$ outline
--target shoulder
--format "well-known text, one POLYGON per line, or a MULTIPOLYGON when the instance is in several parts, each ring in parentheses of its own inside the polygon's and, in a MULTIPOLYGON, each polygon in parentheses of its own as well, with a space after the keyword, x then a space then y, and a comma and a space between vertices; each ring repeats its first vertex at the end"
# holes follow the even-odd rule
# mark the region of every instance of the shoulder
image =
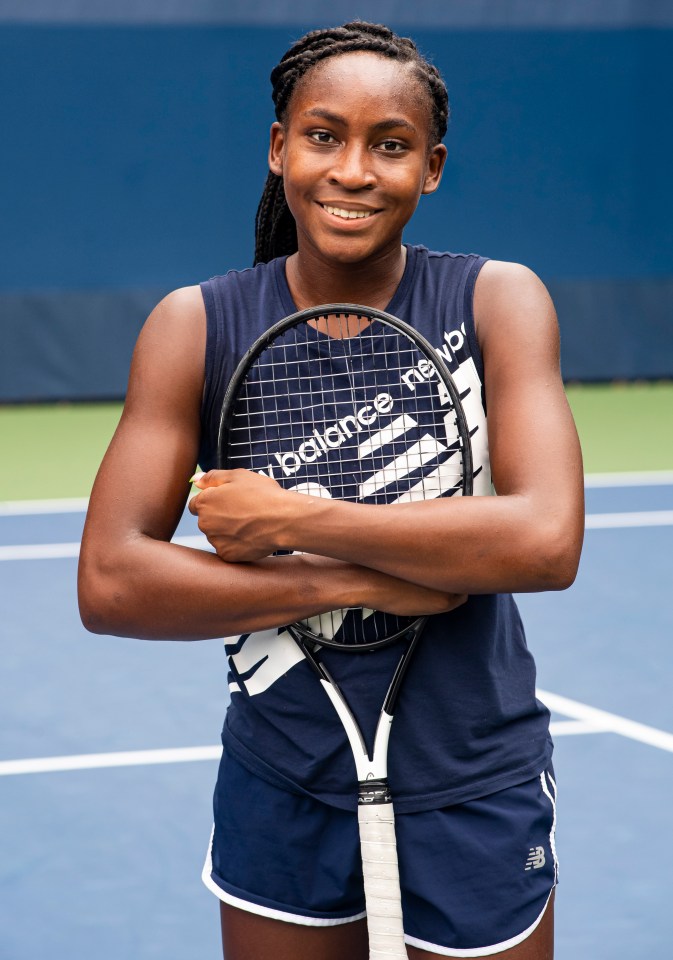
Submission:
POLYGON ((551 300, 545 286, 538 276, 528 267, 519 263, 493 260, 487 260, 480 271, 475 286, 475 309, 481 316, 491 309, 505 309, 517 306, 539 306, 543 303, 550 304, 551 300))
POLYGON ((197 284, 175 289, 159 302, 148 318, 143 333, 148 334, 156 328, 161 330, 164 334, 168 331, 178 334, 182 331, 196 333, 200 329, 204 331, 210 309, 228 301, 257 300, 267 284, 275 282, 277 268, 273 262, 239 270, 232 270, 197 284))
POLYGON ((192 285, 173 290, 160 301, 150 315, 144 328, 169 325, 178 327, 192 323, 201 319, 206 315, 202 293, 199 285, 192 285))
POLYGON ((544 284, 532 270, 520 263, 492 260, 487 260, 477 276, 474 291, 474 319, 478 337, 482 347, 488 339, 519 335, 527 336, 534 330, 556 331, 556 315, 551 298, 544 284))
POLYGON ((132 363, 128 397, 133 400, 137 393, 144 393, 144 387, 158 379, 197 388, 203 382, 206 330, 204 302, 199 286, 189 286, 174 290, 162 299, 153 310, 144 324, 137 342, 132 363))
POLYGON ((480 272, 475 285, 473 307, 476 336, 482 353, 486 380, 501 385, 504 381, 525 379, 529 382, 547 378, 560 382, 560 348, 558 324, 555 309, 546 287, 533 271, 521 264, 499 261, 488 261, 480 272))

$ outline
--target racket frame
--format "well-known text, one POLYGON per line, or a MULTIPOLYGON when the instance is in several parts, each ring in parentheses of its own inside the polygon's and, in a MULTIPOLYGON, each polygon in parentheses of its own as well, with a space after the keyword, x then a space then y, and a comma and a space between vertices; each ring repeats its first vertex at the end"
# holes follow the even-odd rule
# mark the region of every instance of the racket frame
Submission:
MULTIPOLYGON (((404 677, 428 618, 420 617, 407 628, 408 642, 398 662, 387 691, 378 720, 372 750, 368 750, 365 740, 344 694, 318 655, 322 643, 311 642, 291 624, 287 629, 302 651, 306 660, 313 669, 339 718, 349 742, 355 765, 358 784, 358 804, 357 808, 369 942, 370 960, 407 960, 404 932, 393 800, 388 781, 387 770, 388 747, 395 707, 404 677)), ((341 646, 350 652, 361 648, 341 646)))
MULTIPOLYGON (((239 389, 256 360, 273 341, 286 331, 318 317, 356 316, 372 322, 377 320, 408 337, 422 354, 431 362, 438 379, 447 391, 450 403, 449 409, 454 411, 463 465, 461 490, 462 496, 470 496, 472 492, 473 465, 469 426, 462 406, 459 392, 443 359, 426 338, 405 321, 385 311, 350 303, 328 303, 304 309, 288 316, 273 324, 253 343, 240 360, 231 378, 224 396, 218 434, 218 469, 226 469, 228 464, 226 459, 227 439, 232 422, 239 389)), ((367 652, 387 645, 401 638, 416 626, 421 618, 402 624, 397 631, 369 642, 349 645, 315 633, 306 623, 296 622, 291 628, 309 641, 317 642, 326 647, 354 652, 367 652)))
POLYGON ((317 317, 338 316, 344 315, 360 317, 371 321, 380 320, 408 337, 431 362, 448 392, 456 418, 457 430, 461 441, 463 462, 463 495, 471 496, 473 467, 469 428, 462 406, 459 392, 444 361, 427 339, 408 323, 384 311, 360 305, 347 303, 330 303, 304 309, 282 319, 271 326, 253 343, 240 360, 229 382, 223 401, 218 433, 218 469, 227 469, 225 460, 226 440, 239 388, 256 359, 277 337, 285 331, 317 317))
MULTIPOLYGON (((371 960, 407 960, 404 934, 392 798, 387 779, 387 759, 389 738, 395 707, 403 680, 428 618, 420 616, 390 636, 368 643, 348 645, 317 635, 301 622, 291 624, 285 627, 302 651, 306 660, 316 674, 342 724, 352 751, 358 783, 358 817, 362 855, 370 955, 371 960), (352 653, 363 653, 400 641, 405 637, 409 638, 389 685, 378 720, 373 746, 370 752, 354 715, 342 691, 318 656, 319 650, 325 647, 352 653)), ((384 311, 349 303, 330 303, 302 310, 280 320, 265 331, 245 353, 236 367, 225 393, 218 433, 218 468, 227 469, 226 452, 228 434, 239 389, 254 362, 275 339, 287 330, 315 318, 348 315, 372 321, 379 320, 408 337, 433 366, 440 382, 446 389, 455 418, 463 465, 461 494, 471 496, 473 468, 469 428, 458 390, 443 359, 425 337, 404 321, 384 311)))

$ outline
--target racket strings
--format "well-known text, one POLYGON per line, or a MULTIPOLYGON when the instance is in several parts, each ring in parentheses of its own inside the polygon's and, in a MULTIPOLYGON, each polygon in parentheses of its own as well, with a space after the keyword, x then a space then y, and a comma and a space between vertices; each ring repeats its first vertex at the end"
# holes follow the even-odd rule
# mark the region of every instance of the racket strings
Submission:
MULTIPOLYGON (((346 315, 335 318, 330 314, 317 329, 310 320, 291 327, 267 344, 243 380, 228 425, 225 462, 229 468, 242 467, 270 475, 287 489, 307 494, 375 504, 405 502, 461 494, 464 474, 464 449, 454 404, 432 361, 411 339, 378 317, 354 335, 346 315)), ((385 613, 349 609, 333 611, 306 620, 306 627, 314 636, 337 640, 348 645, 373 643, 400 631, 411 618, 399 618, 385 613)))
MULTIPOLYGON (((340 319, 340 339, 342 350, 343 361, 350 389, 350 401, 352 410, 355 411, 357 402, 354 373, 352 369, 351 362, 344 339, 349 339, 349 326, 347 318, 344 314, 340 319), (343 321, 346 320, 345 338, 344 336, 343 321)), ((328 638, 333 639, 339 635, 339 631, 343 630, 347 619, 358 621, 358 614, 348 610, 329 611, 327 621, 329 628, 328 638)), ((325 616, 321 615, 318 619, 318 635, 325 636, 325 616)), ((361 610, 359 614, 359 630, 355 636, 362 635, 361 625, 365 622, 365 611, 361 610)), ((340 457, 340 468, 342 473, 347 464, 345 457, 340 457)), ((367 616, 371 615, 374 611, 366 611, 367 616)), ((338 393, 334 389, 334 396, 338 397, 338 393)), ((387 629, 387 623, 382 626, 387 629)), ((378 631, 375 638, 379 637, 378 631)))

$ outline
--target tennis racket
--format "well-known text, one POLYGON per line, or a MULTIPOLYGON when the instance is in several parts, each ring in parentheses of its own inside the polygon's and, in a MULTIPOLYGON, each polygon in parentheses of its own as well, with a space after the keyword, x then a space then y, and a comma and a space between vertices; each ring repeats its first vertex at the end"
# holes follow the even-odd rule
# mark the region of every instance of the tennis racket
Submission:
MULTIPOLYGON (((350 304, 328 304, 295 313, 272 326, 252 345, 235 370, 224 398, 218 444, 220 469, 244 468, 271 476, 288 490, 364 503, 389 504, 472 493, 472 463, 469 430, 458 391, 443 361, 433 347, 408 324, 384 312, 350 304)), ((331 700, 352 748, 358 782, 358 811, 370 952, 370 958, 406 958, 392 799, 387 780, 388 740, 402 682, 428 617, 398 617, 385 612, 351 608, 327 612, 287 627, 331 700), (383 703, 371 753, 346 698, 319 657, 322 647, 360 654, 397 642, 402 650, 383 703)))

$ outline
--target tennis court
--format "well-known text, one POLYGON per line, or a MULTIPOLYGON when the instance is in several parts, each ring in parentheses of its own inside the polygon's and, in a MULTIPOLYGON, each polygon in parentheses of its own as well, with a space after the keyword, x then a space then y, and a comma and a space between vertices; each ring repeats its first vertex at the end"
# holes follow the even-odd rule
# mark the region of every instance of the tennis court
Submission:
MULTIPOLYGON (((556 306, 561 330, 561 361, 585 456, 587 530, 578 579, 568 591, 518 597, 528 641, 537 663, 539 694, 552 711, 559 798, 556 960, 618 960, 673 956, 673 917, 668 903, 673 852, 669 809, 673 783, 673 701, 671 697, 673 506, 673 261, 671 244, 673 127, 668 123, 673 55, 673 4, 597 0, 367 1, 339 0, 165 3, 160 0, 0 0, 0 109, 3 131, 1 216, 6 238, 0 263, 0 631, 0 960, 220 960, 219 904, 199 880, 210 831, 220 732, 229 696, 223 642, 152 642, 87 634, 79 619, 75 587, 79 545, 93 478, 121 412, 124 397, 132 348, 144 319, 168 291, 252 264, 258 206, 268 171, 269 127, 275 117, 268 76, 281 55, 303 32, 360 18, 386 24, 414 41, 446 80, 451 105, 444 182, 436 195, 423 197, 404 237, 410 243, 526 264, 545 281, 556 306)), ((188 544, 207 547, 189 514, 175 533, 188 544)))
MULTIPOLYGON (((0 494, 0 568, 4 641, 0 722, 0 956, 18 960, 83 957, 182 960, 217 958, 220 952, 216 902, 198 879, 210 828, 210 798, 216 770, 218 734, 227 698, 225 658, 219 641, 184 644, 91 636, 79 624, 75 592, 76 556, 91 477, 120 411, 117 405, 3 408, 0 413, 3 448, 14 466, 3 478, 0 494)), ((579 577, 567 593, 520 596, 519 601, 538 668, 540 695, 553 711, 559 786, 561 884, 557 900, 558 960, 615 960, 665 954, 673 939, 668 892, 673 843, 669 825, 669 797, 673 779, 673 707, 670 700, 671 550, 673 543, 673 453, 660 438, 673 436, 673 387, 665 384, 634 387, 583 387, 570 390, 584 445, 587 467, 587 533, 579 577)), ((179 525, 178 537, 198 535, 190 516, 179 525)))

